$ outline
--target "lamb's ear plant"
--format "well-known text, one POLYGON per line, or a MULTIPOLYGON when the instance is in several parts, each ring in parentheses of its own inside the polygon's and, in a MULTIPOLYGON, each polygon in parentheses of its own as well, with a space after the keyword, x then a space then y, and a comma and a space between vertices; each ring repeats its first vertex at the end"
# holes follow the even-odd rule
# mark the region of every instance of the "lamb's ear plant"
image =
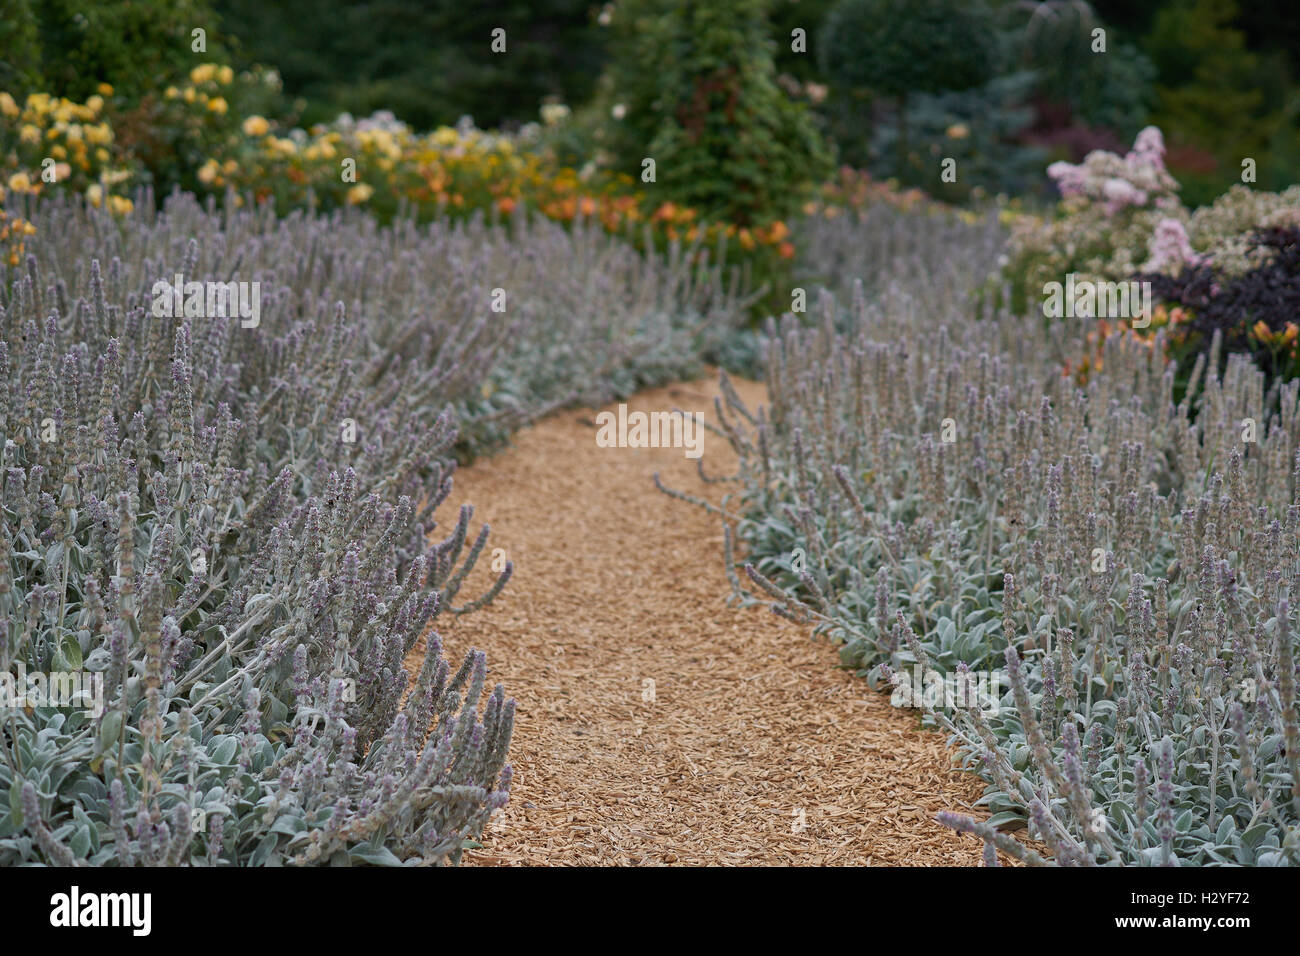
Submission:
POLYGON ((485 657, 473 651, 453 674, 431 625, 440 613, 471 614, 502 591, 512 564, 480 595, 460 593, 487 543, 487 526, 472 534, 472 508, 441 520, 456 461, 500 443, 520 424, 570 400, 605 398, 684 371, 743 318, 744 300, 698 246, 647 256, 581 222, 570 230, 519 215, 508 222, 378 226, 357 213, 275 215, 267 209, 217 207, 178 193, 156 214, 147 195, 125 220, 68 200, 41 201, 33 213, 38 230, 20 269, 0 268, 0 680, 9 674, 85 675, 97 704, 44 697, 0 712, 0 863, 195 864, 454 863, 509 795, 508 748, 515 707, 500 687, 487 691, 485 657), (166 288, 179 282, 248 282, 260 298, 260 314, 216 317, 210 300, 175 314, 166 288), (428 642, 422 671, 409 676, 402 664, 423 637, 428 642))
POLYGON ((960 282, 941 295, 924 283, 925 263, 974 256, 991 269, 998 248, 931 232, 931 239, 909 253, 911 280, 859 288, 848 306, 828 293, 819 325, 808 327, 789 316, 768 326, 768 408, 744 410, 724 386, 724 431, 739 460, 738 486, 714 511, 728 525, 728 574, 739 599, 809 623, 839 643, 841 660, 877 687, 916 671, 964 681, 977 671, 997 680, 989 701, 927 700, 928 721, 949 731, 967 766, 985 778, 984 820, 953 812, 940 819, 1030 863, 1162 865, 1295 865, 1300 858, 1300 736, 1295 609, 1300 572, 1300 383, 1272 384, 1242 355, 1199 361, 1185 396, 1174 402, 1175 367, 1155 348, 1120 337, 1106 341, 1103 365, 1082 389, 1058 370, 1057 349, 1083 339, 1085 326, 1045 329, 1041 317, 975 309, 960 282), (1026 825, 1043 852, 1016 847, 1008 829, 1026 825), (746 553, 733 557, 733 536, 746 553))

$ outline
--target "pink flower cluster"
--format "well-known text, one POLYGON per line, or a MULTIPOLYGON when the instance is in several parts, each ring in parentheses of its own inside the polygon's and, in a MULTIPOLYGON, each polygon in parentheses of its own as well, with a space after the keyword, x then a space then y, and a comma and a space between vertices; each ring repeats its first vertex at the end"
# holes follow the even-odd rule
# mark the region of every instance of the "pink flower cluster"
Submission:
POLYGON ((1158 128, 1151 126, 1144 129, 1138 134, 1132 150, 1124 157, 1102 150, 1090 152, 1082 164, 1055 162, 1047 170, 1063 197, 1080 196, 1101 204, 1107 216, 1112 216, 1127 207, 1144 207, 1155 197, 1157 202, 1177 189, 1177 184, 1167 172, 1163 160, 1165 149, 1162 136, 1158 128))
POLYGON ((1178 272, 1186 265, 1196 265, 1203 259, 1193 251, 1186 228, 1182 222, 1174 218, 1164 217, 1156 224, 1149 246, 1149 258, 1142 268, 1149 272, 1178 272))

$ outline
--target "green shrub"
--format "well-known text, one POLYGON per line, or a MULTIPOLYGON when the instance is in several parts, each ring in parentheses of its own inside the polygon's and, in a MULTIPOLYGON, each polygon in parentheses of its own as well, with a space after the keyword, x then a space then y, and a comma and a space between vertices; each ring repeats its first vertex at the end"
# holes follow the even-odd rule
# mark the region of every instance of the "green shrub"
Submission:
POLYGON ((81 101, 95 92, 97 84, 108 81, 120 95, 133 100, 155 92, 202 61, 224 59, 217 32, 217 19, 206 0, 102 0, 89 4, 75 0, 43 0, 37 7, 45 76, 54 94, 81 101), (206 53, 193 52, 193 29, 206 30, 206 53))
POLYGON ((613 13, 610 64, 595 108, 604 112, 609 133, 601 144, 615 167, 640 178, 645 157, 656 160, 656 182, 645 186, 651 203, 673 202, 695 208, 701 216, 749 227, 793 215, 811 185, 829 170, 829 156, 808 113, 777 86, 764 0, 729 0, 705 4, 680 3, 673 0, 627 0, 613 13))
POLYGON ((44 82, 41 72, 41 52, 38 34, 38 22, 29 0, 0 0, 0 91, 5 91, 21 102, 26 94, 40 89, 44 82))
POLYGON ((819 47, 824 72, 835 87, 868 90, 887 97, 904 98, 913 93, 933 93, 977 87, 990 80, 997 66, 998 44, 991 12, 984 3, 964 3, 957 0, 843 0, 828 13, 819 47))
POLYGON ((1110 129, 1123 139, 1131 139, 1145 123, 1154 95, 1155 66, 1134 45, 1118 41, 1114 30, 1106 26, 1087 3, 1076 0, 1055 0, 1030 6, 1027 18, 1024 5, 1010 5, 1004 9, 1015 26, 1012 55, 1020 66, 1036 72, 1036 94, 1046 102, 1067 107, 1073 117, 1090 126, 1110 129), (1104 30, 1105 51, 1094 51, 1094 30, 1104 30))
POLYGON ((1023 72, 996 77, 981 87, 960 91, 910 96, 905 123, 894 117, 878 124, 870 137, 870 149, 863 162, 876 175, 916 184, 943 202, 957 203, 995 194, 1016 195, 1031 192, 1042 182, 1045 151, 1016 141, 1033 117, 1033 110, 1026 105, 1034 74, 1023 72), (900 166, 901 135, 905 126, 912 145, 905 166, 900 166), (944 180, 942 161, 949 158, 956 162, 954 182, 944 180))

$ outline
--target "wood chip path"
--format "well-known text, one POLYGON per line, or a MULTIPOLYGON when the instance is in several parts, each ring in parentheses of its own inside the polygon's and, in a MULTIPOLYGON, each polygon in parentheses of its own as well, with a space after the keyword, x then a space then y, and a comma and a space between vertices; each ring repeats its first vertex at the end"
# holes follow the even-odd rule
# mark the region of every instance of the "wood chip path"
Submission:
MULTIPOLYGON (((492 527, 488 548, 506 548, 515 575, 493 605, 459 620, 438 620, 447 656, 457 662, 471 646, 487 651, 491 684, 501 682, 519 704, 511 752, 514 780, 510 804, 488 825, 483 848, 465 852, 466 865, 979 865, 981 842, 934 822, 940 809, 971 811, 983 788, 978 779, 955 768, 942 734, 920 730, 916 712, 900 709, 837 664, 835 648, 765 610, 728 607, 720 522, 700 509, 658 493, 651 481, 656 470, 667 485, 718 501, 727 486, 704 484, 681 449, 598 448, 592 410, 568 410, 520 432, 511 448, 457 472, 447 516, 463 502, 476 506, 472 531, 485 521, 492 527)), ((631 410, 711 411, 717 382, 704 380, 640 393, 627 401, 631 410)), ((728 473, 734 459, 724 440, 706 432, 703 458, 709 475, 728 473)), ((734 381, 751 409, 765 401, 762 384, 734 381)), ((480 593, 491 573, 476 567, 460 598, 480 593)), ((420 644, 407 662, 414 669, 425 649, 420 644)))

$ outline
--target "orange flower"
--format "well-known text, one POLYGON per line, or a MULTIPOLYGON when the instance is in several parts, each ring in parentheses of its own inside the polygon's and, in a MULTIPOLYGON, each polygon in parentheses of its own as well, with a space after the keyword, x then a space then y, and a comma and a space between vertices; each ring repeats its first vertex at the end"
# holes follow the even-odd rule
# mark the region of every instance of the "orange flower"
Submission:
POLYGON ((751 250, 755 247, 756 243, 751 231, 747 228, 741 228, 738 233, 739 242, 744 249, 751 250))
POLYGON ((795 254, 795 248, 792 243, 788 242, 782 242, 779 247, 779 255, 784 259, 792 259, 795 254))
POLYGON ((496 203, 496 207, 502 214, 509 215, 516 207, 516 201, 511 197, 505 196, 498 199, 496 203))

